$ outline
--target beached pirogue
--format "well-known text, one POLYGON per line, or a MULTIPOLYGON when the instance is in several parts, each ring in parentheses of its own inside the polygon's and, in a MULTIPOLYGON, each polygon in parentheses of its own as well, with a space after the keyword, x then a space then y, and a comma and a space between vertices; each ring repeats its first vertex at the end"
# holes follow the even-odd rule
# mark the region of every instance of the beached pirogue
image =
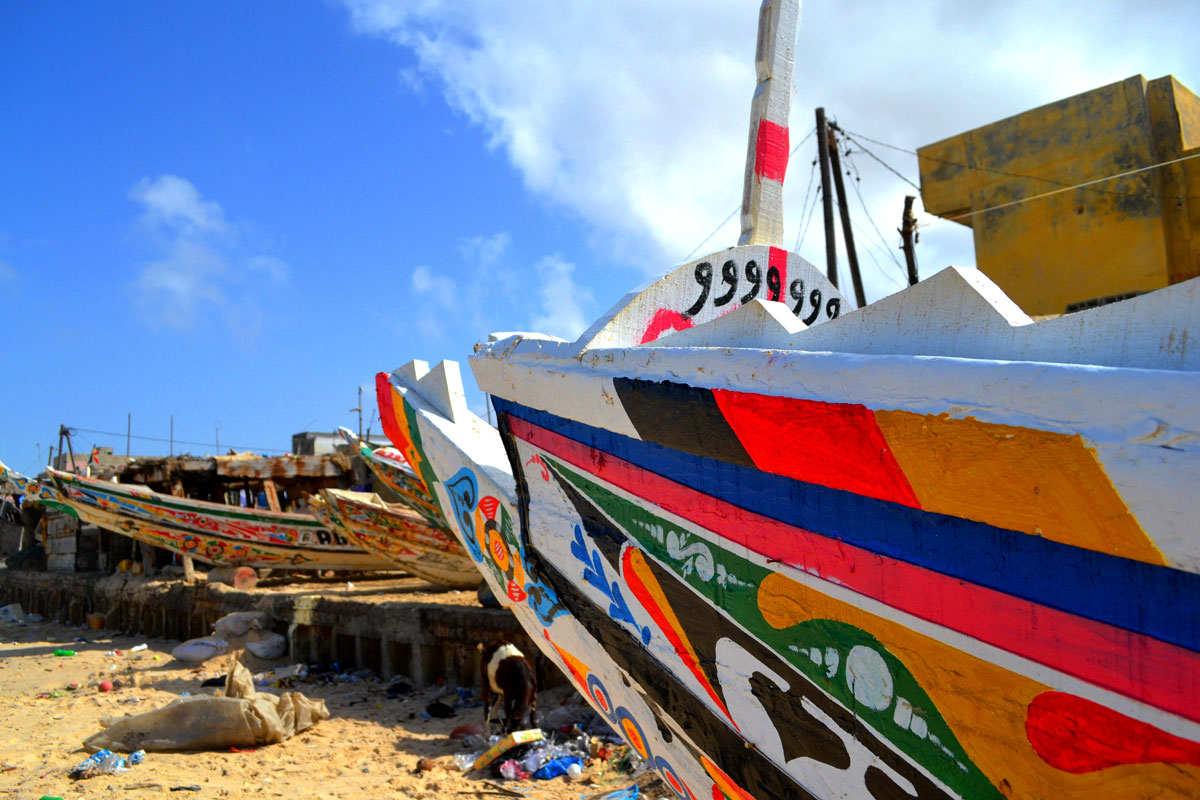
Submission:
POLYGON ((320 496, 310 498, 310 510, 320 521, 358 544, 369 552, 375 553, 416 576, 436 584, 460 588, 473 588, 479 586, 481 579, 478 569, 451 532, 447 520, 434 500, 408 466, 402 454, 393 447, 378 447, 361 440, 345 428, 339 428, 339 432, 348 444, 358 452, 377 480, 400 497, 401 503, 387 503, 378 494, 323 488, 320 496))
POLYGON ((1194 279, 1115 304, 1035 323, 981 273, 953 268, 857 311, 812 266, 777 247, 781 158, 786 158, 786 104, 796 3, 766 2, 758 46, 760 86, 753 113, 742 244, 683 265, 646 290, 627 297, 575 342, 533 335, 498 335, 479 347, 470 364, 497 411, 499 432, 467 410, 457 364, 412 362, 377 379, 377 395, 386 433, 454 521, 464 545, 540 647, 680 798, 1192 798, 1200 796, 1200 412, 1200 351, 1187 343, 1200 333, 1200 282, 1194 279))
POLYGON ((213 564, 307 570, 378 570, 392 568, 390 563, 326 527, 310 514, 241 507, 161 494, 141 486, 121 484, 48 468, 48 473, 62 500, 85 522, 127 535, 140 541, 213 564))

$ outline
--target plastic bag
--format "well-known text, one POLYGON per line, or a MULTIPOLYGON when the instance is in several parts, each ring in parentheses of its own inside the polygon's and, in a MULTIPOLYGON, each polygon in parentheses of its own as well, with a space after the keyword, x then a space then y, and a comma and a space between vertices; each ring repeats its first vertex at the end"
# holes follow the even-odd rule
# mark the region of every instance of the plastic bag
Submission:
POLYGON ((575 756, 567 756, 554 759, 545 763, 539 769, 533 773, 533 777, 540 780, 546 780, 565 775, 568 775, 569 767, 573 764, 582 769, 583 762, 582 758, 575 756))
POLYGON ((228 650, 228 642, 214 637, 203 637, 184 642, 172 650, 172 656, 178 660, 190 663, 200 663, 216 656, 222 655, 228 650))
POLYGON ((255 630, 259 630, 262 626, 262 613, 255 611, 241 611, 228 614, 217 620, 214 624, 214 636, 229 639, 244 636, 255 630))
POLYGON ((265 660, 274 660, 282 658, 287 652, 287 639, 282 635, 267 631, 260 631, 245 643, 245 647, 254 655, 265 660))

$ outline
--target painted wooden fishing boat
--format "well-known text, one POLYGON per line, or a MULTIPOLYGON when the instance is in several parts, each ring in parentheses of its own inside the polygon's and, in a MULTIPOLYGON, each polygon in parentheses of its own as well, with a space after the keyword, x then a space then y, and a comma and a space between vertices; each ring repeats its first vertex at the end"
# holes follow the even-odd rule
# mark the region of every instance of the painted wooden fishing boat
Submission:
POLYGON ((377 494, 333 489, 321 489, 321 498, 311 498, 310 507, 314 516, 366 550, 379 556, 418 577, 438 585, 459 588, 477 588, 482 580, 479 571, 453 535, 443 529, 431 527, 419 513, 405 506, 385 503, 377 494))
POLYGON ((881 301, 857 310, 810 264, 778 247, 779 205, 796 3, 763 3, 741 244, 681 266, 645 291, 629 295, 575 342, 533 335, 495 335, 472 356, 472 371, 498 411, 498 432, 467 410, 456 364, 412 362, 376 380, 385 431, 453 519, 461 540, 534 639, 680 798, 1183 798, 1200 796, 1200 558, 1200 353, 1187 342, 1200 332, 1200 279, 1087 311, 1035 323, 981 273, 953 268, 881 301))
POLYGON ((4 463, 0 461, 0 488, 9 485, 25 497, 40 502, 50 508, 73 516, 77 516, 73 508, 68 504, 64 500, 53 483, 45 482, 24 475, 8 468, 4 463))
POLYGON ((311 515, 232 506, 160 494, 140 486, 103 481, 81 475, 47 469, 62 498, 81 519, 159 547, 212 564, 309 570, 380 570, 390 568, 391 564, 324 526, 311 515))
POLYGON ((430 526, 449 533, 450 527, 436 499, 409 466, 404 454, 393 447, 379 447, 358 438, 347 428, 339 427, 338 431, 345 441, 358 453, 377 480, 401 497, 402 502, 420 514, 430 526))

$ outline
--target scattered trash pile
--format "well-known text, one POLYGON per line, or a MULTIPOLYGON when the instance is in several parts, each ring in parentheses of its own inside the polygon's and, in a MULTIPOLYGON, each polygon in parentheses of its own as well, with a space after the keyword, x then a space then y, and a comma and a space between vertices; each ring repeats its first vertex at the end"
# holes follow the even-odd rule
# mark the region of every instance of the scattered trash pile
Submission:
POLYGON ((83 744, 88 749, 167 751, 226 749, 232 747, 248 748, 280 742, 331 716, 323 700, 312 700, 297 692, 288 692, 278 695, 256 692, 250 671, 233 658, 223 693, 180 697, 162 708, 113 722, 105 729, 87 738, 83 744))
MULTIPOLYGON (((593 783, 610 778, 636 776, 646 770, 643 762, 596 713, 575 695, 543 715, 541 728, 515 732, 505 737, 495 735, 485 738, 481 726, 461 725, 450 734, 451 740, 460 740, 463 751, 454 756, 455 765, 462 771, 489 771, 493 778, 517 781, 530 779, 547 780, 562 777, 569 781, 583 781, 585 769, 591 770, 585 781, 593 783)), ((631 793, 621 797, 637 797, 636 785, 631 793)))

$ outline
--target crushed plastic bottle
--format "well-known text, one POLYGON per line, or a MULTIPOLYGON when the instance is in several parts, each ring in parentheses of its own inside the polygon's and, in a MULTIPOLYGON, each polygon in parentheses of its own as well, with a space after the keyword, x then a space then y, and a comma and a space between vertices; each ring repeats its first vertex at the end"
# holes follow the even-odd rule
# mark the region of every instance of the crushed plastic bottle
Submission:
POLYGON ((69 776, 75 779, 84 779, 101 774, 111 775, 119 772, 128 771, 126 760, 122 757, 108 750, 100 750, 87 758, 73 769, 69 776))
POLYGON ((454 763, 460 771, 468 771, 472 769, 475 761, 485 750, 481 749, 476 752, 470 753, 469 752, 459 753, 454 756, 454 763))

